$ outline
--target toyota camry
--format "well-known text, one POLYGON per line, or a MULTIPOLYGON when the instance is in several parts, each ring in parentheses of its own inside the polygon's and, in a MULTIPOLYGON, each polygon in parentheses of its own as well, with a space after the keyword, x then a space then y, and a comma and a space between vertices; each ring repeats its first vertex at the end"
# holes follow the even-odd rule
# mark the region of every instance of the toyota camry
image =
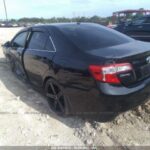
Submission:
POLYGON ((24 29, 18 33, 11 41, 4 44, 3 49, 4 53, 9 60, 12 71, 16 73, 20 77, 24 78, 30 82, 30 83, 38 88, 43 90, 48 100, 48 102, 53 111, 60 115, 73 114, 99 114, 103 112, 121 111, 121 108, 127 107, 131 104, 137 104, 137 99, 143 102, 150 91, 148 89, 150 81, 150 45, 149 43, 137 41, 123 34, 103 26, 91 23, 60 23, 56 24, 35 26, 24 29))

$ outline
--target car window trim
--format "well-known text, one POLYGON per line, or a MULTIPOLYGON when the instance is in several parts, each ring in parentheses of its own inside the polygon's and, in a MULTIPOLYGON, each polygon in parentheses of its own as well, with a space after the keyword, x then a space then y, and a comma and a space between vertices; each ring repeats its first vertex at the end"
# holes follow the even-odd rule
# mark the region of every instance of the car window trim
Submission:
POLYGON ((53 51, 49 50, 51 52, 56 52, 56 50, 57 52, 56 47, 51 36, 49 36, 49 39, 52 44, 54 50, 53 51))
POLYGON ((28 50, 37 51, 41 51, 46 52, 44 51, 48 52, 52 52, 51 53, 56 51, 45 50, 43 49, 44 50, 35 49, 27 48, 28 50))

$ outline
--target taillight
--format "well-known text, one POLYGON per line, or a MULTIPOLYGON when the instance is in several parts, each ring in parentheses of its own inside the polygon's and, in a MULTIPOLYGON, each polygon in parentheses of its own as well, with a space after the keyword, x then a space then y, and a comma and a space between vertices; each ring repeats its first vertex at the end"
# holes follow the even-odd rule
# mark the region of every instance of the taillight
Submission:
POLYGON ((119 63, 121 64, 117 64, 103 65, 104 66, 100 65, 91 65, 90 64, 89 69, 95 80, 103 82, 110 83, 119 84, 120 82, 119 77, 118 79, 117 74, 121 73, 125 73, 132 70, 132 67, 130 63, 119 63))

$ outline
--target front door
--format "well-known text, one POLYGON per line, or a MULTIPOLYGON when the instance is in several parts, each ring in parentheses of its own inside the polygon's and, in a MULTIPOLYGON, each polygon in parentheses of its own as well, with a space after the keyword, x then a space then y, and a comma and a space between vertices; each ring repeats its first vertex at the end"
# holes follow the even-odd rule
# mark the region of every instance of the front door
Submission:
POLYGON ((24 70, 22 66, 22 57, 24 49, 25 49, 26 41, 28 35, 28 31, 24 31, 20 33, 15 36, 15 37, 11 42, 11 47, 10 49, 11 55, 13 58, 15 65, 15 70, 18 75, 22 75, 23 72, 24 74, 24 70))

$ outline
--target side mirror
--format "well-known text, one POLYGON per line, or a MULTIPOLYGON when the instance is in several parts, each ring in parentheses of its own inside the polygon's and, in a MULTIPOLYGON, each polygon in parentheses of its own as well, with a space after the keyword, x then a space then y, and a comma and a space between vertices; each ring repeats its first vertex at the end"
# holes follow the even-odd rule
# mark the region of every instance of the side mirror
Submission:
POLYGON ((9 41, 7 42, 3 45, 1 46, 6 47, 11 47, 11 42, 9 41))

